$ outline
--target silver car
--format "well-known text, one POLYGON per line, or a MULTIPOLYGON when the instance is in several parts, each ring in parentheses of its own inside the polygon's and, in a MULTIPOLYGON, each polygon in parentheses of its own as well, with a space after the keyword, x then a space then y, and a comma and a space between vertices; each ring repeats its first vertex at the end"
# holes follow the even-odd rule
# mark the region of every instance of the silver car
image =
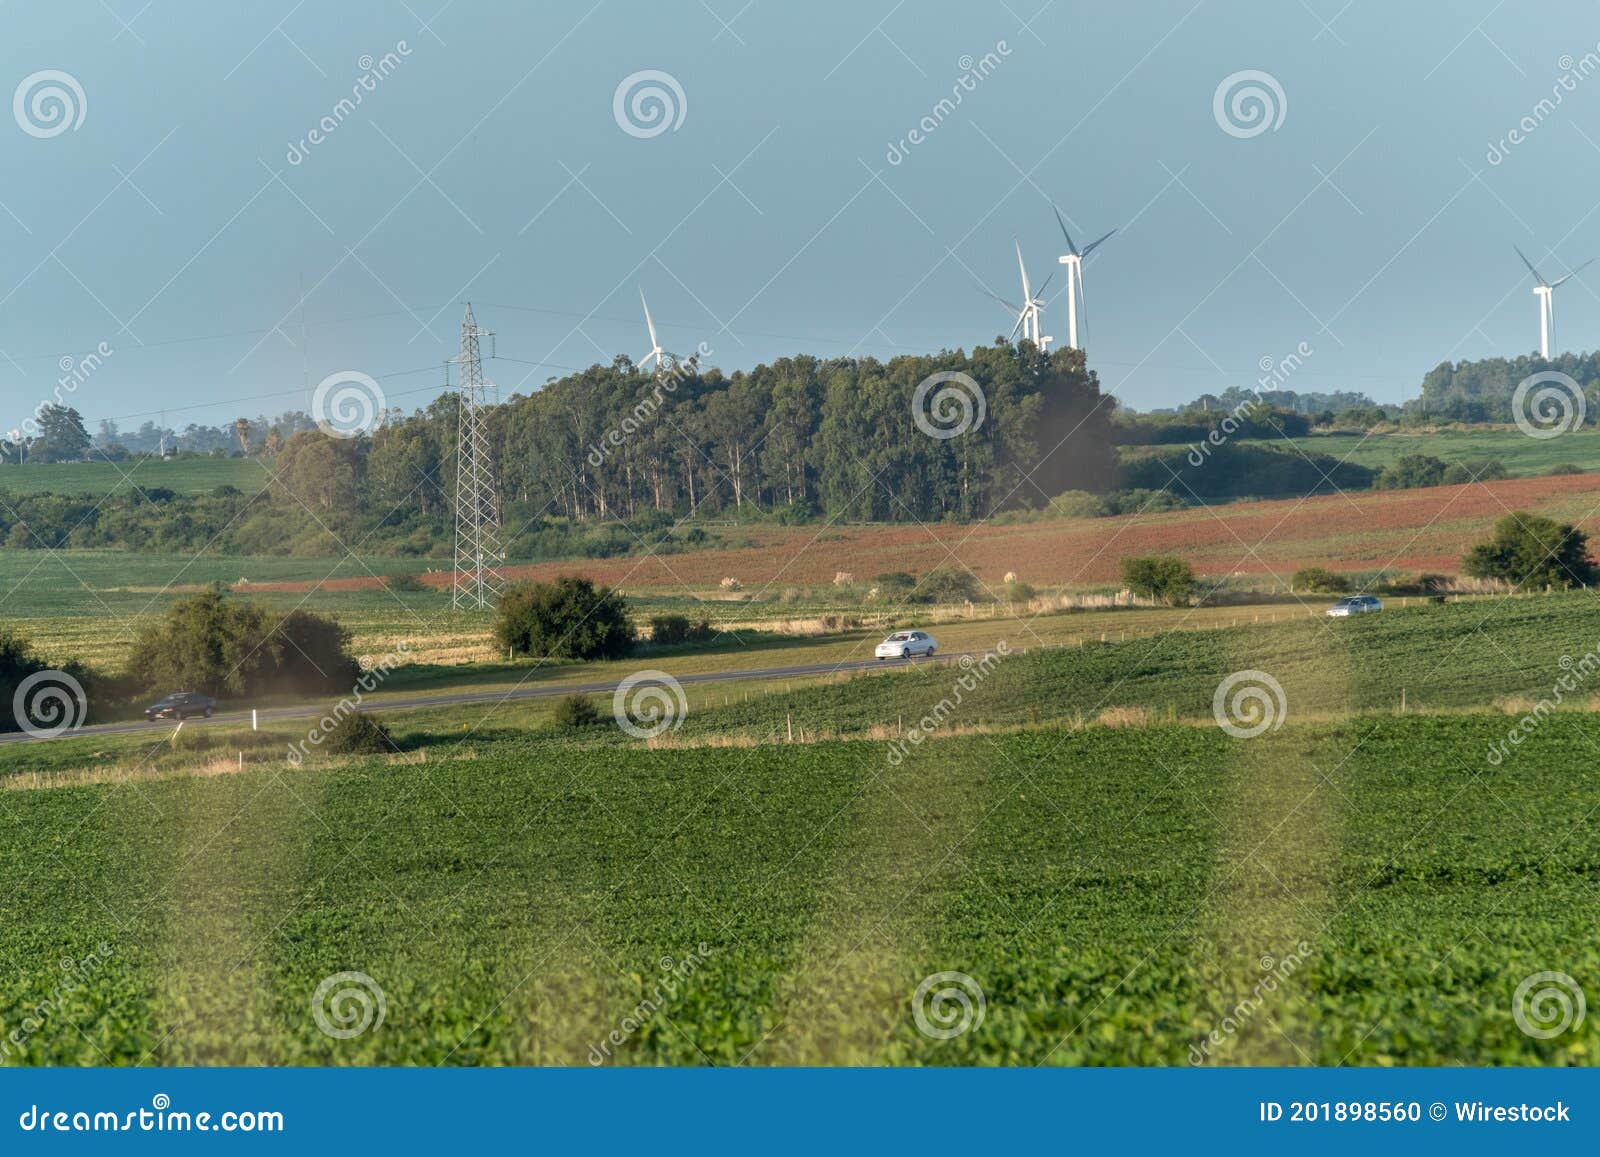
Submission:
POLYGON ((1351 615, 1382 611, 1382 603, 1377 597, 1369 595, 1359 595, 1343 598, 1325 612, 1328 617, 1347 617, 1351 615))
POLYGON ((932 636, 920 631, 901 631, 893 634, 875 647, 875 658, 879 660, 894 658, 908 659, 917 655, 932 656, 936 650, 936 641, 932 636))

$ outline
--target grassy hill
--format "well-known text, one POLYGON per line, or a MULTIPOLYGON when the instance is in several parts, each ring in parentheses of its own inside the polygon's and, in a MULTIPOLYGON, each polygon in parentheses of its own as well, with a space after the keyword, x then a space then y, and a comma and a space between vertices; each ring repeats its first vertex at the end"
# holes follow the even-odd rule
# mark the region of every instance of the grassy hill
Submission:
POLYGON ((264 466, 256 460, 237 458, 207 458, 163 460, 153 456, 119 462, 48 463, 0 466, 0 493, 50 493, 99 496, 133 488, 165 488, 181 494, 208 492, 226 483, 250 494, 264 487, 269 479, 264 466))

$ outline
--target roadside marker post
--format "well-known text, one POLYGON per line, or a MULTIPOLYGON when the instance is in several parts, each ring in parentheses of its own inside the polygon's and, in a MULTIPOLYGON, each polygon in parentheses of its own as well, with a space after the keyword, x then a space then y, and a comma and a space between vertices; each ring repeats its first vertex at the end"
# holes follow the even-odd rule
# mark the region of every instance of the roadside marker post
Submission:
POLYGON ((258 722, 258 714, 257 709, 252 708, 252 731, 259 731, 258 722))

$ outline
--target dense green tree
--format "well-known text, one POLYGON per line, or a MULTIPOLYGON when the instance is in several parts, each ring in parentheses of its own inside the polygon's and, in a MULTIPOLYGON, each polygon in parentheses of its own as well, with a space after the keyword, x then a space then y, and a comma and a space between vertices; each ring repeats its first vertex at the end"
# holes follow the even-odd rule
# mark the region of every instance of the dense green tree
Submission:
POLYGON ((1574 526, 1519 510, 1499 520, 1489 541, 1473 547, 1463 560, 1463 570, 1469 577, 1494 579, 1527 588, 1588 586, 1597 580, 1596 568, 1588 555, 1588 535, 1574 526))
POLYGON ((599 586, 580 576, 561 576, 553 581, 518 585, 507 589, 500 600, 495 623, 495 636, 499 645, 535 657, 585 659, 613 659, 625 657, 632 651, 636 638, 624 598, 609 587, 599 586))
POLYGON ((1195 584, 1195 575, 1189 563, 1179 556, 1130 556, 1121 560, 1123 582, 1132 593, 1141 597, 1161 600, 1169 605, 1182 605, 1188 602, 1195 584))
POLYGON ((46 403, 37 409, 34 420, 39 430, 27 447, 29 461, 42 463, 80 460, 91 447, 92 441, 85 428, 80 414, 76 409, 55 403, 46 403))

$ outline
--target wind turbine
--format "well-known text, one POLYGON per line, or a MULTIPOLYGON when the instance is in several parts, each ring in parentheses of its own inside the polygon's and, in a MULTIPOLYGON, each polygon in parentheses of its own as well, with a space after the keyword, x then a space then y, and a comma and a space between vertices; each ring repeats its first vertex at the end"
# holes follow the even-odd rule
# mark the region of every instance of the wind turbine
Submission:
POLYGON ((640 295, 649 334, 652 345, 650 351, 641 358, 638 363, 641 369, 654 358, 657 370, 661 369, 666 358, 676 358, 660 345, 650 313, 641 288, 640 295))
POLYGON ((1516 252, 1535 279, 1536 284, 1532 292, 1540 299, 1540 351, 1542 359, 1549 360, 1551 348, 1555 341, 1553 306, 1553 291, 1596 259, 1592 258, 1551 283, 1545 279, 1517 246, 1513 245, 1516 252))
POLYGON ((1059 257, 1059 262, 1068 268, 1067 296, 1068 300, 1068 347, 1082 349, 1078 339, 1078 314, 1081 306, 1087 329, 1087 311, 1083 288, 1082 263, 1096 248, 1116 233, 1116 228, 1079 250, 1073 241, 1058 208, 1052 207, 1070 252, 1059 257))
POLYGON ((1053 272, 1039 288, 1039 294, 1033 293, 1018 242, 1017 252, 1023 292, 1023 304, 1019 306, 979 285, 979 291, 992 298, 1017 316, 1008 340, 1015 340, 1019 332, 1044 352, 1053 338, 1040 333, 1040 314, 1047 301, 1040 295, 1053 278, 1053 272))

